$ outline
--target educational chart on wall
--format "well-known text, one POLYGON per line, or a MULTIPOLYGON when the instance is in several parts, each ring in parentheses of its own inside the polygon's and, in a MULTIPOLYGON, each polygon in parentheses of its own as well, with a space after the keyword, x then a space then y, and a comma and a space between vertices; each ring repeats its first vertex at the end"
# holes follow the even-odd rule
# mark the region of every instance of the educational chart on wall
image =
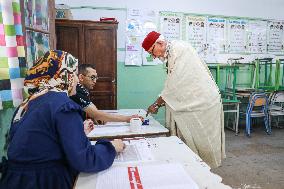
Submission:
POLYGON ((284 32, 283 34, 284 26, 284 21, 269 21, 268 24, 268 52, 276 53, 280 53, 283 54, 284 52, 284 32))
MULTIPOLYGON (((133 15, 140 15, 141 23, 137 24, 132 20, 128 20, 130 26, 136 26, 138 33, 145 32, 143 36, 139 34, 141 43, 146 34, 153 30, 158 31, 164 36, 166 40, 187 40, 196 49, 200 57, 207 63, 213 63, 226 62, 229 56, 235 57, 237 56, 248 55, 246 60, 247 62, 255 58, 255 54, 265 54, 284 55, 284 21, 237 17, 206 15, 188 13, 165 11, 160 11, 157 16, 149 16, 141 11, 134 11, 133 15), (154 17, 159 21, 159 29, 157 26, 154 17), (147 17, 151 19, 144 19, 147 17)), ((142 55, 143 65, 155 65, 161 63, 159 60, 154 60, 153 57, 143 50, 141 51, 142 55)), ((130 45, 126 47, 129 52, 133 49, 139 48, 139 45, 134 43, 140 39, 133 39, 133 37, 129 37, 130 45)))
POLYGON ((126 39, 127 39, 126 44, 126 52, 125 61, 125 65, 130 65, 141 66, 142 64, 141 51, 142 51, 140 43, 141 40, 139 39, 142 37, 138 36, 127 36, 126 39))
POLYGON ((197 50, 198 53, 200 53, 206 49, 206 22, 207 18, 203 16, 187 16, 185 17, 186 27, 186 31, 185 33, 186 41, 189 41, 193 47, 197 50))
POLYGON ((248 53, 266 53, 267 51, 267 22, 265 21, 261 21, 251 20, 248 22, 247 37, 247 45, 246 43, 248 53))
POLYGON ((142 21, 143 15, 142 10, 138 9, 128 9, 127 15, 126 26, 126 48, 125 65, 132 65, 141 66, 142 64, 142 59, 141 55, 142 49, 140 46, 141 37, 143 36, 143 25, 142 21))
POLYGON ((227 51, 230 53, 244 53, 246 50, 246 38, 247 20, 237 19, 229 19, 228 22, 228 32, 227 47, 227 51))
POLYGON ((127 15, 126 26, 126 48, 125 65, 132 65, 137 66, 146 65, 156 65, 159 63, 156 61, 152 59, 150 55, 143 50, 141 46, 142 41, 146 34, 148 34, 151 30, 157 31, 157 23, 156 25, 157 16, 156 11, 144 9, 128 9, 127 15))
POLYGON ((183 15, 182 13, 166 12, 160 12, 160 30, 162 35, 168 40, 177 40, 182 38, 182 31, 183 15))
POLYGON ((226 25, 226 20, 225 18, 209 17, 208 16, 207 23, 207 45, 206 49, 207 53, 205 62, 213 63, 217 62, 217 59, 218 53, 225 52, 226 37, 225 34, 227 26, 226 25))

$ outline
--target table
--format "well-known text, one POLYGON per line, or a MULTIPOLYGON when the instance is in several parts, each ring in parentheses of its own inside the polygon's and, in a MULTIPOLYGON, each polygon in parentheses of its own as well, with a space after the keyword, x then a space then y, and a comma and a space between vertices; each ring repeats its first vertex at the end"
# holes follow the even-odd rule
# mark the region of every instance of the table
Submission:
MULTIPOLYGON (((149 125, 143 125, 141 130, 137 132, 131 132, 129 128, 129 123, 123 122, 116 122, 106 123, 106 125, 99 125, 95 126, 94 130, 90 132, 87 136, 90 140, 95 140, 103 138, 112 139, 116 138, 135 137, 144 137, 148 136, 152 137, 157 136, 168 136, 169 134, 169 130, 162 125, 151 116, 148 116, 147 119, 149 119, 149 125)), ((146 113, 146 111, 142 109, 121 109, 119 110, 102 110, 104 111, 112 114, 129 115, 137 114, 142 116, 145 117, 146 113)))
MULTIPOLYGON (((140 166, 140 167, 163 163, 168 164, 177 163, 181 164, 185 171, 187 175, 191 177, 200 189, 226 189, 230 187, 221 183, 222 179, 221 177, 211 172, 210 173, 210 168, 206 163, 202 161, 200 157, 193 152, 189 147, 176 136, 170 136, 172 137, 167 137, 147 138, 145 139, 149 145, 148 147, 153 156, 154 161, 133 162, 114 162, 111 168, 108 169, 103 172, 95 174, 85 173, 80 173, 77 180, 74 188, 79 189, 95 189, 97 185, 98 177, 101 177, 101 175, 117 169, 122 167, 126 168, 130 166, 140 166)), ((119 184, 115 187, 109 188, 110 189, 121 188, 119 184)), ((117 183, 122 184, 121 178, 117 183)), ((131 189, 130 184, 128 189, 131 189)), ((147 186, 142 188, 147 189, 147 186)), ((164 173, 158 173, 162 175, 164 173)), ((123 178, 127 180, 129 178, 123 178)), ((106 186, 104 189, 108 189, 106 186)), ((176 188, 172 186, 171 188, 176 188)), ((148 174, 151 176, 151 173, 148 174)), ((174 180, 170 182, 174 182, 174 180)))

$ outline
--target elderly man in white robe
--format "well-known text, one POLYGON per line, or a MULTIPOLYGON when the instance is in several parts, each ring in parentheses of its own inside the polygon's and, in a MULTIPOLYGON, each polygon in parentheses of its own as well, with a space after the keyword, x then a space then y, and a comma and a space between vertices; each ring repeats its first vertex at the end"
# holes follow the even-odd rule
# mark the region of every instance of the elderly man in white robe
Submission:
POLYGON ((201 60, 196 52, 189 43, 182 41, 166 41, 159 32, 151 31, 145 38, 141 46, 154 58, 158 58, 168 64, 168 74, 166 79, 164 88, 157 100, 153 104, 149 106, 147 113, 157 113, 159 107, 165 105, 167 113, 166 119, 172 135, 177 135, 197 154, 212 168, 220 166, 223 158, 225 158, 225 143, 223 117, 223 111, 220 92, 206 64, 201 60))

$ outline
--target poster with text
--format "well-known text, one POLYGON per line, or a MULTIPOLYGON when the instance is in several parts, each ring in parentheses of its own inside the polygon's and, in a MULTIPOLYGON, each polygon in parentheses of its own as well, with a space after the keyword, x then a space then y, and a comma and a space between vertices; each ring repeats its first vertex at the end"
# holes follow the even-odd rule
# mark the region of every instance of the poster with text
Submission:
POLYGON ((218 62, 217 57, 219 53, 224 52, 225 52, 225 46, 226 42, 225 37, 226 33, 226 19, 222 18, 213 17, 209 17, 207 20, 207 41, 206 50, 207 52, 205 61, 208 63, 214 63, 218 62))
POLYGON ((203 52, 206 48, 206 17, 196 16, 187 16, 185 17, 186 23, 186 31, 185 35, 186 37, 186 41, 190 42, 191 44, 197 51, 199 53, 203 52))
POLYGON ((162 35, 168 40, 178 40, 182 38, 182 22, 183 14, 179 13, 169 12, 160 12, 160 30, 162 35))
POLYGON ((230 53, 245 53, 246 51, 246 35, 247 25, 248 21, 239 19, 231 19, 229 20, 228 21, 228 36, 227 51, 230 53))
POLYGON ((267 22, 265 21, 250 21, 248 22, 247 41, 247 52, 250 53, 266 53, 267 51, 267 22))
MULTIPOLYGON (((144 40, 145 35, 151 31, 157 31, 157 16, 156 11, 145 9, 128 9, 127 13, 126 28, 126 47, 125 65, 129 65, 140 66, 146 61, 143 61, 143 53, 144 49, 142 49, 141 45, 143 38, 144 40)), ((157 63, 153 61, 148 63, 148 65, 156 65, 157 63)))
POLYGON ((126 46, 125 63, 125 65, 141 66, 142 64, 142 59, 141 52, 142 50, 140 40, 141 42, 140 36, 127 36, 126 39, 127 39, 126 46))
POLYGON ((268 24, 268 28, 267 26, 268 32, 268 52, 276 53, 280 53, 283 54, 284 52, 284 35, 283 31, 284 23, 283 21, 269 21, 268 24))

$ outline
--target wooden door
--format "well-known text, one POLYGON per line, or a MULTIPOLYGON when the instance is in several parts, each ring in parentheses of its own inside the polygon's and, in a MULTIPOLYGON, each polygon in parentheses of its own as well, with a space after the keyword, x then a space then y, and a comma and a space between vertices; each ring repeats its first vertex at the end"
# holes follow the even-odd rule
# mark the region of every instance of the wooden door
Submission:
POLYGON ((117 41, 116 43, 117 36, 116 32, 117 28, 117 23, 101 23, 90 23, 85 25, 84 29, 85 43, 84 41, 85 48, 84 46, 85 51, 84 52, 85 62, 94 65, 97 71, 99 78, 95 87, 93 91, 91 91, 91 99, 96 106, 100 109, 117 109, 117 88, 116 84, 117 78, 117 41))
POLYGON ((84 40, 83 29, 83 25, 82 23, 70 20, 56 20, 56 26, 55 30, 56 30, 57 50, 62 50, 67 52, 71 54, 79 60, 79 63, 84 63, 83 50, 84 52, 84 43, 83 45, 84 40))

